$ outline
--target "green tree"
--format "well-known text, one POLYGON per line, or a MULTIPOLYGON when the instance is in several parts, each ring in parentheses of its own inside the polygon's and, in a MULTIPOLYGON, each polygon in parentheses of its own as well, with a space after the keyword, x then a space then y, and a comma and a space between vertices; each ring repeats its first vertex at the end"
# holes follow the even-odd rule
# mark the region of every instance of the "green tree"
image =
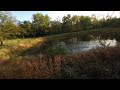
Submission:
POLYGON ((15 24, 16 20, 13 16, 12 16, 10 12, 6 11, 0 11, 0 45, 3 45, 3 38, 8 38, 6 37, 10 35, 10 32, 14 32, 14 35, 15 33, 16 35, 15 30, 17 27, 16 26, 16 22, 15 24))
POLYGON ((47 33, 48 31, 49 26, 50 22, 50 17, 48 15, 44 15, 40 13, 36 13, 38 14, 34 14, 33 17, 33 22, 32 22, 35 30, 36 30, 37 37, 38 36, 43 35, 47 33))
POLYGON ((82 16, 81 15, 79 24, 81 29, 82 30, 87 30, 92 28, 91 18, 88 16, 82 16))
POLYGON ((19 24, 18 24, 20 28, 22 28, 21 32, 22 30, 21 34, 22 36, 27 37, 34 37, 36 33, 35 34, 35 30, 31 27, 33 27, 32 23, 29 21, 22 21, 24 22, 19 22, 19 24))
POLYGON ((50 33, 53 34, 57 34, 62 33, 61 30, 61 22, 57 20, 53 20, 55 21, 51 21, 50 24, 50 33))
POLYGON ((72 24, 71 15, 69 13, 68 15, 63 17, 62 20, 63 24, 62 22, 62 30, 65 30, 62 32, 71 32, 72 30, 72 24))
POLYGON ((71 18, 72 24, 72 31, 79 31, 80 25, 79 24, 80 20, 80 16, 75 15, 71 18))
POLYGON ((99 28, 100 26, 99 20, 97 18, 95 14, 94 13, 91 17, 91 21, 93 29, 95 28, 99 28))

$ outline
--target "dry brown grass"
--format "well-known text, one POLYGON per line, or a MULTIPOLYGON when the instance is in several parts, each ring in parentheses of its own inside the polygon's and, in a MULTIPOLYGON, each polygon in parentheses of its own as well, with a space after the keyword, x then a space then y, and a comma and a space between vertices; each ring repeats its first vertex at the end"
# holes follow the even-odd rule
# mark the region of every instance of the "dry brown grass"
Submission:
POLYGON ((86 79, 119 79, 120 77, 120 47, 109 47, 107 48, 100 48, 88 51, 88 52, 74 54, 74 55, 64 58, 64 62, 63 60, 61 68, 62 73, 61 78, 69 78, 86 79))
POLYGON ((38 57, 34 58, 36 57, 32 58, 26 57, 25 59, 25 56, 23 60, 23 57, 21 60, 13 61, 1 61, 0 64, 0 79, 46 79, 55 77, 54 78, 57 76, 58 79, 60 77, 58 77, 60 74, 60 58, 61 57, 57 56, 55 57, 53 58, 55 59, 44 57, 38 57))
POLYGON ((107 48, 99 48, 94 50, 86 51, 88 52, 79 53, 71 55, 67 55, 63 57, 59 56, 51 57, 44 56, 28 57, 22 57, 15 61, 5 60, 7 61, 0 61, 0 79, 53 79, 58 78, 56 79, 66 78, 64 79, 68 78, 87 79, 119 79, 120 77, 120 47, 109 47, 107 48))

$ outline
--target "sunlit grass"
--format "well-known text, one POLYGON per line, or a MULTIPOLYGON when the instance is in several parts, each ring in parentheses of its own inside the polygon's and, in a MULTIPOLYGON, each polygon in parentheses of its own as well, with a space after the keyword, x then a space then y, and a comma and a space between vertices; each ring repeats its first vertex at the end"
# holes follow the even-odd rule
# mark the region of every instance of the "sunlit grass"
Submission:
POLYGON ((83 31, 77 32, 67 33, 55 35, 43 37, 36 38, 32 38, 14 39, 4 40, 3 43, 4 41, 4 45, 2 46, 0 46, 0 52, 5 53, 0 55, 2 56, 0 58, 1 60, 3 56, 4 58, 5 60, 5 57, 9 56, 9 54, 15 54, 20 53, 24 51, 37 45, 37 44, 40 45, 45 42, 54 42, 67 39, 75 37, 80 37, 81 40, 88 40, 93 39, 89 36, 93 35, 95 37, 101 36, 102 38, 117 39, 119 42, 120 38, 120 28, 112 28, 107 29, 99 29, 93 30, 83 31))
POLYGON ((0 59, 3 59, 4 56, 4 59, 8 59, 8 55, 9 56, 12 54, 16 54, 21 52, 31 47, 32 47, 38 43, 41 43, 45 40, 41 38, 30 38, 26 39, 16 39, 4 40, 4 45, 2 46, 0 46, 0 59))

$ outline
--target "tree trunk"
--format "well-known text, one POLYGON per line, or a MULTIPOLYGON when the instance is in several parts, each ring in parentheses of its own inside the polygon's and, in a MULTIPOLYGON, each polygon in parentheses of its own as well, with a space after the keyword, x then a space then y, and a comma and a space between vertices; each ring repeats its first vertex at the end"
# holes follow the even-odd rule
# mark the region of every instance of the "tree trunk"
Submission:
POLYGON ((0 45, 2 46, 3 45, 3 41, 0 41, 0 45))

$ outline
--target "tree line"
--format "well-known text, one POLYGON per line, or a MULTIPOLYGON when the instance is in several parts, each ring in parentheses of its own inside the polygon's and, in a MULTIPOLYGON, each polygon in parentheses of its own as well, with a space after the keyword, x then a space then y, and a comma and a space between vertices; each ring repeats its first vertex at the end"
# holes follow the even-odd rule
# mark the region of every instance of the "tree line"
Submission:
POLYGON ((85 30, 90 30, 100 28, 107 28, 116 27, 120 27, 120 18, 113 17, 98 19, 95 15, 89 16, 85 16, 73 15, 72 17, 69 13, 68 15, 63 17, 62 20, 63 21, 57 20, 51 20, 51 19, 48 15, 44 15, 40 13, 33 14, 32 18, 32 22, 28 21, 22 21, 22 22, 15 19, 10 12, 4 11, 0 11, 0 40, 1 42, 3 38, 10 38, 8 39, 15 38, 20 38, 37 37, 49 35, 65 33, 71 32, 75 32, 85 30))

